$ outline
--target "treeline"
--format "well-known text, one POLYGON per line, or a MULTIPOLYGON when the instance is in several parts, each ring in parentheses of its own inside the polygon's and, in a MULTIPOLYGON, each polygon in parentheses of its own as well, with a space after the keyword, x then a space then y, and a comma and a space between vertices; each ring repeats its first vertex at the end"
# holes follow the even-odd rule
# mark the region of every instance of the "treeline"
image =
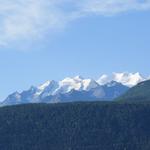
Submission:
POLYGON ((54 104, 34 104, 17 106, 5 107, 0 108, 0 150, 150 150, 150 104, 148 103, 121 104, 117 103, 96 102, 90 103, 91 102, 83 103, 54 104))

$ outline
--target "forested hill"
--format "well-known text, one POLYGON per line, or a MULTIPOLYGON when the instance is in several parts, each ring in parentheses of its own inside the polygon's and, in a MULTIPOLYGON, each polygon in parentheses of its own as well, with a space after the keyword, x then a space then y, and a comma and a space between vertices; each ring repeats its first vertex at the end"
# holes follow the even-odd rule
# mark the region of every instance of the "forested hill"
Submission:
POLYGON ((57 104, 37 104, 25 105, 17 106, 5 107, 0 108, 0 150, 150 150, 150 104, 128 104, 110 103, 94 102, 92 103, 79 103, 57 104))
POLYGON ((142 82, 133 87, 126 92, 126 93, 116 99, 119 101, 130 102, 143 102, 145 101, 150 102, 150 80, 148 80, 143 82, 142 82))

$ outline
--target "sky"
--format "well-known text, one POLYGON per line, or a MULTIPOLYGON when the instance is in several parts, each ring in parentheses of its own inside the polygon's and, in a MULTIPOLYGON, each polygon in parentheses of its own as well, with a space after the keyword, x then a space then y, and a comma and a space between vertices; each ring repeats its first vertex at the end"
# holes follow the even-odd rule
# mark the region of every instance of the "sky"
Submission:
POLYGON ((103 74, 110 74, 113 72, 139 72, 145 76, 150 76, 150 60, 149 62, 150 50, 150 0, 86 0, 80 0, 79 2, 75 0, 4 0, 6 1, 0 0, 0 81, 0 99, 4 99, 9 94, 16 91, 21 91, 27 89, 32 85, 37 85, 42 83, 47 80, 60 80, 66 77, 80 75, 87 78, 93 78, 98 79, 103 74))

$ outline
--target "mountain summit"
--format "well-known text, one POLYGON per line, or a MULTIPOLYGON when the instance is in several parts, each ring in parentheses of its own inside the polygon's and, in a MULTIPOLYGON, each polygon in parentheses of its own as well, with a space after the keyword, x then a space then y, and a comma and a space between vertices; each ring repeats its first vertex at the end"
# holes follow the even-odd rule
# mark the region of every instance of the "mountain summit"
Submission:
POLYGON ((106 84, 107 83, 111 81, 115 81, 121 83, 126 86, 131 87, 132 87, 143 81, 147 80, 148 78, 143 77, 139 72, 135 73, 130 73, 124 72, 122 73, 113 73, 112 76, 109 76, 105 74, 100 77, 97 81, 100 85, 106 84))

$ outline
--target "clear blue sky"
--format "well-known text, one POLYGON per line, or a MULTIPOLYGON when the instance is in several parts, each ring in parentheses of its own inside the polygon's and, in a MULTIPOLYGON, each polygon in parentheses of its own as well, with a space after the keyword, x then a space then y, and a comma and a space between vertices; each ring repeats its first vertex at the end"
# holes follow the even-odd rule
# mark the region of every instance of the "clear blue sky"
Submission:
MULTIPOLYGON (((150 75, 150 10, 128 11, 122 12, 118 12, 110 16, 98 14, 92 14, 84 16, 63 24, 63 27, 59 27, 50 29, 46 28, 46 32, 40 38, 36 39, 37 34, 33 36, 29 34, 31 37, 26 36, 22 38, 25 34, 20 33, 19 29, 10 26, 9 29, 14 29, 15 33, 9 35, 8 31, 4 33, 0 37, 2 45, 0 48, 0 98, 3 99, 9 94, 17 90, 22 90, 27 89, 32 85, 37 85, 47 80, 53 79, 58 80, 62 79, 67 76, 81 75, 87 77, 98 78, 102 73, 110 74, 113 72, 122 72, 126 71, 131 72, 139 72, 145 76, 150 75)), ((45 32, 38 29, 40 33, 45 32)), ((2 22, 4 18, 0 18, 2 22)), ((2 11, 0 7, 0 13, 2 11)), ((73 8, 68 7, 72 10, 73 8)))

